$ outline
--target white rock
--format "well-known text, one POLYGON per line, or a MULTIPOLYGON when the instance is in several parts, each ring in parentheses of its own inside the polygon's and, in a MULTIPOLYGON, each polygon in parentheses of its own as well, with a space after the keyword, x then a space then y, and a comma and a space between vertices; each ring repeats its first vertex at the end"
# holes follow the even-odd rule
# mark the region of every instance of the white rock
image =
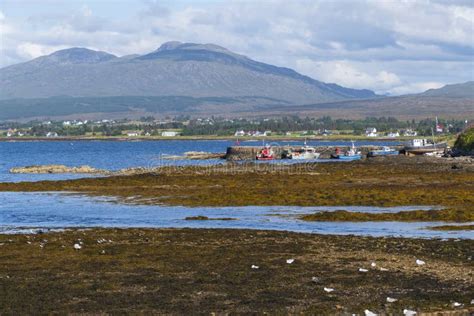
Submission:
POLYGON ((315 283, 319 283, 320 282, 320 278, 319 278, 315 276, 314 275, 311 279, 311 281, 315 283))
POLYGON ((358 271, 361 272, 365 273, 369 271, 368 270, 363 268, 359 268, 358 271))
POLYGON ((386 300, 388 303, 392 303, 397 301, 399 300, 394 298, 388 297, 387 296, 386 300))
POLYGON ((472 299, 470 303, 472 305, 474 305, 474 299, 472 299))
POLYGON ((287 264, 291 264, 296 260, 294 259, 287 259, 286 262, 287 264))
POLYGON ((370 310, 367 309, 364 311, 365 315, 366 316, 377 316, 377 314, 370 311, 370 310))
POLYGON ((412 310, 404 309, 403 312, 404 315, 407 316, 414 316, 418 313, 417 312, 412 310))
POLYGON ((417 265, 425 265, 425 262, 423 260, 417 259, 416 262, 417 265))
POLYGON ((374 262, 372 262, 371 265, 371 267, 376 267, 376 263, 374 262))
POLYGON ((251 268, 254 269, 259 269, 259 266, 256 265, 252 265, 251 268))
POLYGON ((102 249, 101 254, 105 254, 106 253, 104 249, 103 251, 102 249))
POLYGON ((324 291, 329 293, 335 291, 333 290, 335 289, 331 288, 324 287, 324 291))
POLYGON ((454 302, 453 305, 455 307, 460 307, 464 304, 462 304, 458 302, 454 302))
POLYGON ((389 269, 381 267, 380 270, 381 271, 389 271, 389 269))
POLYGON ((75 248, 73 249, 79 250, 83 247, 78 243, 77 243, 76 244, 75 243, 73 247, 75 248))

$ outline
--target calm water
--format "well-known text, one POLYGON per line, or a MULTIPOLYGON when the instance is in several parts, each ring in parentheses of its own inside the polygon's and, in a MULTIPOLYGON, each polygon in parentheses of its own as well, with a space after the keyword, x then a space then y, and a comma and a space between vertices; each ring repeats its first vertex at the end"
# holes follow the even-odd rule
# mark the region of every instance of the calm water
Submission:
MULTIPOLYGON (((442 232, 427 230, 426 227, 442 223, 398 223, 394 222, 364 223, 305 222, 297 219, 298 215, 324 210, 345 209, 351 211, 378 212, 393 212, 402 210, 423 209, 419 207, 378 208, 370 207, 253 207, 226 207, 210 208, 196 207, 146 206, 121 204, 111 198, 93 198, 77 195, 54 193, 12 193, 0 192, 0 232, 15 232, 38 228, 93 227, 172 227, 264 229, 333 234, 351 234, 381 236, 398 236, 432 238, 467 238, 474 239, 474 232, 465 231, 453 232, 442 232), (186 221, 185 216, 207 216, 211 218, 229 217, 237 219, 230 221, 186 221)), ((32 175, 10 174, 8 169, 18 166, 60 164, 70 166, 89 165, 98 169, 115 170, 132 167, 154 167, 162 165, 211 164, 226 163, 220 160, 199 161, 195 160, 161 160, 160 155, 181 155, 188 151, 225 152, 226 148, 234 144, 232 141, 138 141, 134 142, 100 141, 81 141, 67 142, 0 142, 0 181, 35 181, 84 177, 84 175, 32 175)), ((349 146, 350 142, 332 142, 312 141, 308 145, 317 146, 349 146)), ((392 142, 358 142, 357 145, 396 145, 392 142)), ((241 145, 260 145, 262 142, 242 142, 241 145)), ((291 142, 292 145, 302 145, 302 142, 291 142)), ((288 141, 279 144, 286 145, 288 141)))
MULTIPOLYGON (((0 142, 0 182, 29 181, 65 179, 84 177, 85 175, 46 174, 40 175, 10 174, 9 170, 14 167, 33 165, 61 164, 73 167, 73 166, 88 165, 99 169, 116 170, 132 167, 154 167, 162 165, 210 164, 223 163, 223 160, 160 160, 161 155, 182 155, 187 151, 225 152, 227 147, 234 145, 234 141, 216 140, 209 141, 161 140, 159 141, 52 141, 48 142, 42 141, 20 142, 0 142)), ((349 146, 350 142, 339 141, 335 142, 311 141, 307 144, 314 146, 349 146)), ((357 146, 368 145, 394 145, 398 142, 365 142, 356 142, 357 146)), ((239 145, 257 146, 262 145, 262 141, 246 141, 239 145)), ((281 146, 289 143, 293 145, 302 145, 302 142, 279 142, 281 146)))
POLYGON ((427 223, 400 223, 394 222, 360 223, 305 222, 297 219, 297 215, 312 213, 317 211, 343 209, 351 211, 376 212, 397 212, 403 210, 431 209, 431 207, 422 207, 418 206, 386 208, 374 207, 285 207, 281 206, 263 207, 250 206, 246 207, 198 207, 144 206, 121 204, 110 198, 94 198, 78 195, 55 193, 0 193, 0 233, 29 232, 31 228, 48 228, 52 229, 70 227, 161 227, 220 228, 235 228, 281 230, 327 234, 347 234, 381 236, 398 236, 428 238, 465 238, 474 239, 474 232, 470 231, 446 232, 427 230, 425 227, 442 224, 437 222, 427 223), (199 215, 207 216, 211 218, 234 218, 237 220, 225 221, 221 220, 205 221, 188 221, 185 217, 199 215))

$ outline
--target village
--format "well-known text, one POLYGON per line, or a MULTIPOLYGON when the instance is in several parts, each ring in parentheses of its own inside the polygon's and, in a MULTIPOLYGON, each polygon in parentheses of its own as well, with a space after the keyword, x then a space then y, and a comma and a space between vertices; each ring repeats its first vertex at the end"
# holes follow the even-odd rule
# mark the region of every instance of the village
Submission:
POLYGON ((429 119, 417 121, 401 121, 391 118, 368 118, 361 120, 334 120, 329 117, 311 118, 286 117, 282 118, 265 118, 249 120, 241 118, 237 119, 219 118, 193 118, 182 117, 159 119, 148 117, 143 117, 139 119, 66 120, 58 121, 33 121, 24 123, 14 122, 0 122, 0 138, 12 139, 33 138, 135 138, 185 138, 202 137, 217 138, 221 137, 230 138, 274 138, 278 139, 293 138, 364 139, 408 139, 419 136, 430 136, 434 133, 445 136, 454 135, 465 128, 470 122, 459 120, 429 119))

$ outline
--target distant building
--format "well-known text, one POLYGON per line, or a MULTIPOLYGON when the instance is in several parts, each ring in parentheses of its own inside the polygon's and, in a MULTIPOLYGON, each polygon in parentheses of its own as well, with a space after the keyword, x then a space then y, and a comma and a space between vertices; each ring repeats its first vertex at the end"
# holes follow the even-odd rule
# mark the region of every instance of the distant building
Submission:
POLYGON ((408 129, 404 131, 404 136, 412 137, 417 136, 417 131, 415 131, 411 129, 408 129))
POLYGON ((163 131, 161 134, 162 137, 174 137, 178 135, 178 132, 174 131, 163 131))
POLYGON ((368 127, 370 128, 367 128, 365 133, 367 137, 377 137, 378 135, 377 133, 377 129, 372 127, 368 127))
POLYGON ((397 132, 391 132, 387 134, 387 137, 391 138, 395 138, 400 136, 400 134, 397 130, 397 132))
POLYGON ((234 135, 234 136, 239 137, 245 136, 245 131, 241 130, 237 131, 236 131, 234 135))
POLYGON ((269 130, 265 131, 264 130, 263 136, 271 136, 271 133, 273 133, 269 130))
POLYGON ((133 132, 127 132, 127 136, 130 137, 136 137, 140 135, 140 133, 135 131, 131 131, 133 132))
POLYGON ((14 135, 14 131, 12 130, 8 130, 6 134, 7 137, 13 137, 14 135))
POLYGON ((59 137, 57 136, 59 135, 55 132, 48 132, 46 135, 46 137, 51 138, 59 137))

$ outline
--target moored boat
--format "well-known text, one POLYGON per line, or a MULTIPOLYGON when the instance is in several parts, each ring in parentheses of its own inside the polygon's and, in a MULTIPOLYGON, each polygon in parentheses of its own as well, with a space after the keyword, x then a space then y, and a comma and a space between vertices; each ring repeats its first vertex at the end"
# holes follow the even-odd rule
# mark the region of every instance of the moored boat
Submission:
POLYGON ((267 145, 257 154, 256 159, 256 160, 260 160, 264 161, 269 160, 274 160, 275 158, 275 156, 271 146, 267 145))
POLYGON ((392 155, 398 155, 399 153, 399 151, 395 149, 391 148, 387 146, 383 146, 382 149, 374 150, 370 151, 368 154, 369 157, 383 156, 392 155))
POLYGON ((305 144, 304 146, 298 149, 292 150, 287 154, 287 158, 297 160, 307 160, 318 159, 320 155, 321 154, 315 151, 317 150, 313 147, 308 146, 305 144))
POLYGON ((353 141, 350 149, 343 154, 342 155, 339 153, 339 149, 336 149, 336 153, 335 155, 331 155, 331 158, 348 161, 360 160, 362 157, 362 155, 360 151, 357 151, 356 147, 355 146, 353 141))
POLYGON ((444 142, 440 143, 435 143, 434 141, 430 141, 426 139, 414 139, 405 145, 404 149, 407 154, 424 155, 422 154, 437 153, 442 152, 446 149, 447 145, 448 144, 444 142))

